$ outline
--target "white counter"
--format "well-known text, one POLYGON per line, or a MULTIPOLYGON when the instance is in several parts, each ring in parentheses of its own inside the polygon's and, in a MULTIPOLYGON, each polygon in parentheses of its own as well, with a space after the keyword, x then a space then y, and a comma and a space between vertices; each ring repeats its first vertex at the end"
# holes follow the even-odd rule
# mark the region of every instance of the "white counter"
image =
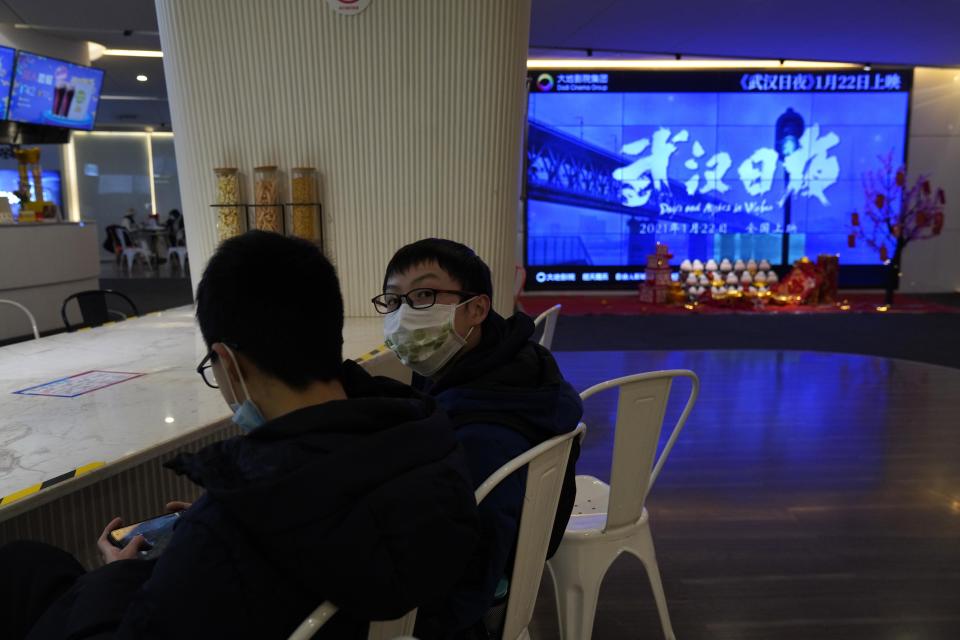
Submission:
MULTIPOLYGON (((36 224, 0 225, 0 299, 11 299, 27 307, 35 315, 40 332, 63 328, 60 311, 63 300, 70 295, 80 291, 99 288, 100 269, 98 247, 99 238, 96 223, 38 223, 36 224)), ((31 329, 25 315, 11 305, 1 305, 0 310, 0 340, 16 337, 30 335, 31 329)))
MULTIPOLYGON (((107 462, 109 473, 131 465, 221 422, 230 414, 218 391, 206 386, 194 369, 207 352, 194 321, 192 307, 183 307, 93 329, 0 347, 0 498, 92 462, 107 462), (92 370, 140 373, 145 375, 73 398, 19 395, 16 391, 92 370)), ((383 343, 381 318, 347 318, 345 325, 344 357, 356 359, 383 343)), ((14 511, 20 512, 41 495, 46 502, 54 494, 69 491, 72 480, 0 508, 0 521, 14 511)))

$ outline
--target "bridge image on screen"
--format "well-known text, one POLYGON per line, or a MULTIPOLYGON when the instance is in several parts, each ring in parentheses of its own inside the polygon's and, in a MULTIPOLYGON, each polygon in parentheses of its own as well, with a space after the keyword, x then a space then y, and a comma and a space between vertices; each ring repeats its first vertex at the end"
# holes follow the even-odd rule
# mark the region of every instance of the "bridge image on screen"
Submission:
POLYGON ((569 266, 626 267, 643 265, 657 242, 667 243, 676 259, 765 258, 776 264, 783 262, 786 245, 790 262, 804 255, 840 254, 841 264, 876 264, 876 253, 863 246, 847 247, 850 212, 863 206, 862 173, 877 168, 879 155, 893 151, 895 162, 903 159, 909 94, 905 91, 817 92, 698 92, 693 88, 683 92, 531 92, 528 111, 526 249, 528 267, 569 266))

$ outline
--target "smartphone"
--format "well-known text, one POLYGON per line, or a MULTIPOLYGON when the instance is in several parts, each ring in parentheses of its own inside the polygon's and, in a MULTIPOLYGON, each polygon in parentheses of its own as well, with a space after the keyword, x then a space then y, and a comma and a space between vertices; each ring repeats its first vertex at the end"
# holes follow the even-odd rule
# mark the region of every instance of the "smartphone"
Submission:
POLYGON ((174 513, 161 515, 141 522, 113 530, 108 535, 110 541, 115 547, 124 548, 136 535, 143 535, 149 549, 156 549, 160 546, 165 546, 165 542, 172 536, 174 526, 182 512, 174 513))

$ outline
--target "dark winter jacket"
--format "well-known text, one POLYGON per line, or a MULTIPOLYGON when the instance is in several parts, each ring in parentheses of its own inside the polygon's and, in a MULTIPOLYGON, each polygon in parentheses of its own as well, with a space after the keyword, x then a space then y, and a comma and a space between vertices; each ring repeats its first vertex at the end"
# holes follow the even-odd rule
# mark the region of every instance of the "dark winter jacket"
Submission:
POLYGON ((447 418, 433 400, 391 380, 372 378, 350 361, 342 379, 349 399, 301 409, 272 421, 245 436, 228 439, 174 460, 172 467, 206 489, 204 496, 181 517, 169 546, 155 563, 135 560, 117 562, 88 574, 45 614, 29 638, 286 638, 316 606, 328 599, 341 609, 315 638, 365 638, 368 620, 392 619, 444 593, 459 579, 478 539, 477 511, 463 456, 447 418))
MULTIPOLYGON (((457 438, 463 446, 475 488, 502 465, 543 441, 574 429, 582 416, 582 404, 578 394, 564 379, 551 353, 530 339, 534 332, 533 321, 520 312, 507 320, 492 313, 484 324, 481 342, 433 383, 418 377, 413 383, 435 397, 456 425, 457 438)), ((506 478, 480 505, 482 537, 467 573, 447 599, 420 609, 417 638, 450 637, 477 622, 490 607, 501 579, 510 577, 524 493, 525 472, 506 478)), ((553 554, 560 542, 575 500, 575 462, 579 454, 579 443, 574 442, 554 525, 549 554, 553 554)))

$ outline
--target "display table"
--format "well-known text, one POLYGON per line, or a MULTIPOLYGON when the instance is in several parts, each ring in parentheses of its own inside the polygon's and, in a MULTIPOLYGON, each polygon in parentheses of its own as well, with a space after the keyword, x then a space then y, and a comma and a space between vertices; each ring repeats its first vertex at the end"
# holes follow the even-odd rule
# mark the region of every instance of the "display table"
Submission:
MULTIPOLYGON (((130 520, 157 514, 168 498, 194 498, 198 488, 162 468, 162 463, 178 451, 190 451, 237 432, 228 419, 230 411, 217 390, 207 387, 194 369, 206 352, 190 307, 182 307, 98 328, 0 347, 0 497, 21 494, 18 500, 0 503, 0 542, 27 537, 57 544, 83 556, 90 551, 91 536, 115 514, 130 520), (39 489, 38 485, 103 462, 89 473, 39 489), (78 376, 90 371, 109 372, 78 376)), ((368 353, 382 343, 382 320, 378 318, 347 318, 344 333, 344 356, 384 365, 393 354, 371 358, 368 353)))
MULTIPOLYGON (((99 288, 100 269, 97 225, 91 222, 79 223, 47 223, 0 225, 0 298, 13 300, 27 307, 34 315, 41 332, 63 328, 60 312, 63 299, 80 291, 99 288)), ((31 329, 26 316, 7 304, 0 308, 0 340, 30 335, 31 329)))

